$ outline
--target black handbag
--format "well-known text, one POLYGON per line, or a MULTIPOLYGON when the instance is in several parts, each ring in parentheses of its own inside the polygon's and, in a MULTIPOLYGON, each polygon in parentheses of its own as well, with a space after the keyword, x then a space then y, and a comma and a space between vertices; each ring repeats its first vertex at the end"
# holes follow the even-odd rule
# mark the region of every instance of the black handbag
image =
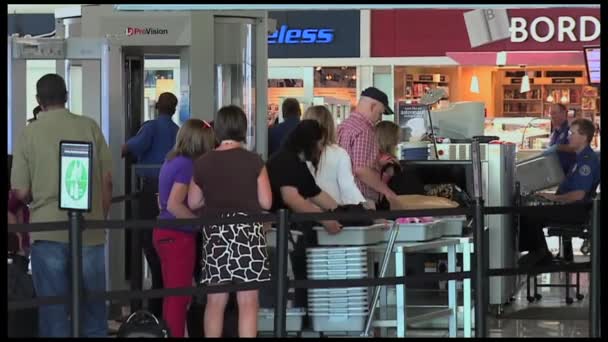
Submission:
POLYGON ((129 316, 125 323, 121 325, 117 334, 117 337, 126 338, 170 338, 170 332, 164 321, 157 318, 151 313, 145 310, 139 310, 129 316))
MULTIPOLYGON (((28 258, 20 255, 9 254, 7 266, 7 297, 8 301, 12 301, 32 299, 36 297, 32 277, 28 272, 28 258)), ((21 338, 38 337, 38 308, 28 308, 7 312, 7 319, 8 337, 17 337, 21 338)))
MULTIPOLYGON (((369 218, 355 219, 348 218, 342 219, 337 221, 344 226, 352 227, 359 226, 370 226, 374 224, 374 220, 369 218)), ((357 204, 355 205, 341 205, 336 208, 333 212, 354 213, 364 213, 368 210, 364 208, 362 204, 357 204)))

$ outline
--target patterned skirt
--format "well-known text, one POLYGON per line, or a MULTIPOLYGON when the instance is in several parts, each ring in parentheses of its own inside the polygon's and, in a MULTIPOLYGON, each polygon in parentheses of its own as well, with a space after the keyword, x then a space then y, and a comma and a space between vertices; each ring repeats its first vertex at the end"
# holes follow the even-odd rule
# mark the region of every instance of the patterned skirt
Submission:
MULTIPOLYGON (((242 282, 269 281, 271 277, 266 244, 262 223, 249 223, 223 224, 203 226, 202 231, 203 238, 202 259, 202 279, 201 283, 206 284, 237 283, 242 282)), ((241 216, 248 216, 243 213, 237 212, 221 215, 222 218, 241 216)))

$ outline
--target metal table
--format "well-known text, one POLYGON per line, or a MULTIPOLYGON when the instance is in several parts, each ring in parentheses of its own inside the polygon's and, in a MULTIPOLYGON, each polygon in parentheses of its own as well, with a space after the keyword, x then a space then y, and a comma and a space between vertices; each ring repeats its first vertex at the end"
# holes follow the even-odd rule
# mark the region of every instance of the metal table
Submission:
MULTIPOLYGON (((378 320, 373 321, 372 326, 384 328, 392 327, 397 329, 397 337, 406 337, 407 323, 412 323, 444 316, 449 316, 448 327, 449 337, 457 337, 457 317, 458 313, 457 300, 456 280, 448 280, 448 306, 406 306, 405 285, 401 284, 396 285, 396 299, 395 314, 381 314, 378 320)), ((470 271, 472 246, 470 237, 448 237, 424 242, 394 242, 393 250, 389 251, 391 242, 378 245, 369 249, 394 254, 395 266, 395 277, 405 276, 405 266, 406 254, 418 252, 428 252, 443 253, 447 247, 448 261, 448 272, 456 272, 456 262, 457 248, 463 252, 463 271, 470 271)), ((472 337, 472 311, 471 278, 463 279, 463 313, 464 337, 472 337)), ((378 300, 378 294, 374 293, 371 309, 376 307, 378 300)), ((384 278, 384 273, 379 275, 384 278)), ((369 310, 371 315, 374 310, 369 310)), ((385 302, 385 309, 388 309, 385 302)), ((370 317, 371 321, 375 317, 370 317)), ((386 271, 386 267, 382 268, 386 271)))

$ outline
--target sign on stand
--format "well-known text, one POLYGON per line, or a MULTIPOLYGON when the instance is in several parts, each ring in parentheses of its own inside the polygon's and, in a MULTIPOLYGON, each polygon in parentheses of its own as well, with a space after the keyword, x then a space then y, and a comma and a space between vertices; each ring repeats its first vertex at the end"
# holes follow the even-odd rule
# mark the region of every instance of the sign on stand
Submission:
POLYGON ((420 141, 423 136, 427 133, 427 127, 429 127, 428 118, 428 105, 424 104, 408 104, 404 101, 399 101, 397 110, 398 116, 398 125, 401 127, 402 141, 406 142, 410 142, 420 141))
POLYGON ((65 141, 60 141, 60 169, 59 192, 59 206, 61 210, 80 211, 87 212, 91 210, 92 196, 92 144, 89 142, 65 141))

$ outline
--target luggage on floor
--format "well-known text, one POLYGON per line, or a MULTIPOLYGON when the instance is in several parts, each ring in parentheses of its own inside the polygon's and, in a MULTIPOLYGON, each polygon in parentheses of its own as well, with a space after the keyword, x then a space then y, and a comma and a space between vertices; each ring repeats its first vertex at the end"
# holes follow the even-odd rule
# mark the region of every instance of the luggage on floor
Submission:
MULTIPOLYGON (((32 299, 36 297, 32 278, 28 271, 29 258, 19 255, 9 255, 7 265, 7 298, 9 302, 11 301, 32 299)), ((8 311, 7 319, 8 337, 38 337, 38 312, 37 308, 29 308, 12 311, 8 311)))
POLYGON ((156 318, 153 314, 145 310, 139 310, 129 316, 127 320, 120 326, 117 337, 122 338, 170 338, 170 332, 165 322, 161 319, 156 318))

